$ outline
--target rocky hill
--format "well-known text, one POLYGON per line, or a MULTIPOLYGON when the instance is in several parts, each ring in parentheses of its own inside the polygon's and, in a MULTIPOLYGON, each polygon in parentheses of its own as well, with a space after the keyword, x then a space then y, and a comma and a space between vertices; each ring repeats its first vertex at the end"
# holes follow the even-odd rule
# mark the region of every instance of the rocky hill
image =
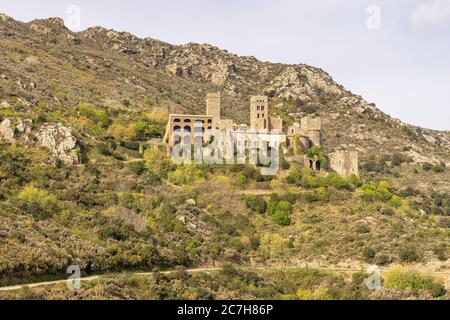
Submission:
POLYGON ((30 109, 46 100, 51 108, 71 109, 81 101, 96 101, 99 106, 121 105, 126 99, 129 111, 147 109, 161 105, 168 106, 175 112, 203 112, 205 92, 220 90, 224 95, 224 113, 238 122, 248 122, 248 99, 251 95, 263 93, 270 96, 274 110, 283 116, 288 124, 308 112, 320 115, 325 119, 326 147, 332 149, 342 146, 351 146, 360 150, 363 157, 381 149, 392 152, 409 146, 411 155, 418 161, 449 162, 450 133, 409 126, 381 112, 375 105, 348 91, 336 82, 324 71, 305 65, 285 65, 258 61, 252 57, 241 57, 207 44, 171 45, 151 38, 141 39, 128 33, 96 27, 76 34, 68 30, 61 19, 53 18, 22 23, 2 15, 0 21, 2 43, 1 80, 1 92, 2 106, 30 109))
POLYGON ((63 273, 69 264, 78 264, 86 273, 142 268, 213 265, 217 263, 291 265, 300 262, 355 265, 361 263, 430 263, 437 268, 445 268, 448 254, 448 232, 450 208, 450 133, 411 126, 385 114, 375 106, 337 84, 325 71, 306 65, 286 65, 259 61, 253 57, 241 57, 207 44, 173 45, 149 38, 141 39, 130 34, 98 27, 75 33, 67 29, 61 19, 53 18, 22 23, 0 13, 0 243, 0 280, 11 283, 15 278, 63 273), (263 93, 270 97, 271 112, 282 117, 287 125, 310 113, 323 118, 325 152, 346 148, 359 150, 361 160, 361 180, 346 181, 335 176, 328 178, 295 167, 267 180, 254 167, 174 167, 156 148, 140 155, 139 144, 149 144, 163 136, 168 112, 204 113, 206 93, 220 90, 223 97, 223 115, 241 123, 249 122, 249 96, 263 93))

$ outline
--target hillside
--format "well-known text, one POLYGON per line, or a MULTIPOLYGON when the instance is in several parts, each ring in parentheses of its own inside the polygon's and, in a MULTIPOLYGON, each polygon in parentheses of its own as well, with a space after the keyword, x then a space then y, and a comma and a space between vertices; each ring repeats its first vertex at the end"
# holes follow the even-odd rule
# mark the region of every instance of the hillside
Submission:
POLYGON ((172 45, 151 38, 141 39, 130 34, 96 27, 75 34, 66 28, 61 19, 53 18, 22 23, 0 14, 0 261, 0 277, 5 284, 31 278, 62 274, 69 265, 76 264, 86 273, 144 269, 220 265, 227 263, 246 265, 294 265, 308 262, 311 266, 330 265, 363 266, 372 263, 387 266, 398 263, 412 264, 435 271, 448 269, 450 209, 450 131, 443 132, 408 125, 383 113, 377 107, 339 85, 325 71, 305 65, 286 65, 259 61, 252 57, 241 57, 207 44, 172 45), (149 148, 145 155, 138 154, 139 144, 150 145, 163 135, 168 113, 204 113, 206 93, 220 90, 223 98, 223 115, 241 123, 248 122, 250 96, 263 93, 269 96, 272 113, 281 116, 287 125, 308 114, 319 115, 323 118, 324 152, 343 148, 358 149, 361 160, 361 178, 357 181, 346 181, 337 177, 333 179, 294 167, 270 178, 261 177, 257 169, 247 166, 177 167, 164 157, 164 152, 149 148))

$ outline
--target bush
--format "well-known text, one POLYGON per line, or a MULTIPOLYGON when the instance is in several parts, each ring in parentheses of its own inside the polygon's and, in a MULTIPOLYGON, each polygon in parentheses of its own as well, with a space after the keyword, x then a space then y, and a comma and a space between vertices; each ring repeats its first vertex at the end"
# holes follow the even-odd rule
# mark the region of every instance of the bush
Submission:
POLYGON ((413 161, 414 160, 410 157, 401 153, 394 153, 392 157, 392 165, 395 166, 399 166, 404 163, 409 163, 413 161))
POLYGON ((168 180, 173 183, 177 185, 182 185, 191 183, 199 179, 203 178, 207 178, 207 173, 199 169, 199 167, 195 165, 184 165, 176 167, 178 168, 174 171, 168 173, 168 180))
POLYGON ((293 210, 293 204, 289 201, 285 200, 281 200, 275 193, 271 198, 267 206, 267 212, 278 225, 286 226, 290 224, 290 215, 293 210))
POLYGON ((435 298, 443 296, 446 293, 445 288, 441 282, 430 276, 427 276, 398 267, 397 268, 393 268, 386 274, 385 281, 385 286, 405 290, 412 290, 417 291, 422 290, 427 292, 431 294, 435 298))
POLYGON ((107 144, 103 143, 99 143, 96 147, 97 151, 101 154, 105 156, 111 156, 113 155, 113 151, 111 150, 107 144))
POLYGON ((352 185, 356 188, 357 188, 361 187, 363 183, 362 182, 357 175, 353 174, 351 174, 347 179, 348 183, 352 185))
POLYGON ((145 164, 148 170, 159 176, 163 176, 164 178, 167 174, 170 168, 170 160, 166 153, 156 148, 151 148, 146 150, 144 154, 144 158, 145 164))
POLYGON ((138 176, 142 175, 145 171, 146 168, 144 162, 142 161, 138 161, 136 162, 132 162, 128 164, 128 168, 131 173, 136 175, 138 176))
POLYGON ((411 246, 407 246, 400 249, 399 255, 400 261, 408 263, 417 262, 420 260, 420 256, 419 254, 414 247, 411 246))
POLYGON ((339 176, 339 174, 332 172, 334 173, 330 173, 326 178, 327 185, 334 187, 334 188, 339 190, 342 189, 349 189, 350 187, 349 182, 339 176))
POLYGON ((261 214, 265 213, 267 208, 267 204, 265 200, 260 196, 246 196, 245 199, 245 203, 248 208, 256 212, 261 214))
POLYGON ((392 195, 388 188, 390 188, 388 183, 384 181, 380 181, 377 185, 370 184, 366 184, 362 185, 361 190, 362 188, 362 198, 367 201, 389 201, 392 197, 392 195))
POLYGON ((112 122, 112 121, 107 114, 103 111, 92 108, 92 107, 85 103, 80 103, 78 106, 79 114, 91 120, 93 123, 98 124, 103 128, 107 128, 112 122))
POLYGON ((370 263, 373 262, 374 259, 376 255, 375 251, 373 249, 366 247, 365 247, 362 252, 363 257, 365 261, 370 263))
POLYGON ((390 198, 389 203, 392 207, 397 209, 401 207, 403 201, 399 196, 393 195, 391 199, 390 198))
POLYGON ((22 189, 18 196, 20 206, 25 213, 30 214, 34 217, 40 219, 45 219, 51 217, 59 210, 57 197, 45 190, 44 190, 28 186, 22 189))
POLYGON ((433 248, 433 252, 440 261, 445 261, 447 260, 447 256, 446 251, 447 253, 447 246, 444 244, 437 246, 433 248))
POLYGON ((327 201, 329 199, 329 195, 327 189, 324 187, 320 187, 311 192, 308 192, 305 196, 305 200, 310 203, 315 202, 323 201, 327 201))
POLYGON ((287 226, 289 225, 291 221, 288 213, 282 210, 276 210, 273 216, 272 216, 275 222, 280 225, 283 226, 287 226))
POLYGON ((433 165, 427 162, 423 163, 422 167, 424 171, 431 171, 433 167, 433 165))

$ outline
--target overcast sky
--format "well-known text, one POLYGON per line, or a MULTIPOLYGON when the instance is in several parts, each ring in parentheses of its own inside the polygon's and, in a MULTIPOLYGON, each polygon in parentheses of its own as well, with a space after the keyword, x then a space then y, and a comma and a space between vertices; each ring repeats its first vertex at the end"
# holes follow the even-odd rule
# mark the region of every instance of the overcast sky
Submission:
POLYGON ((70 29, 83 29, 93 26, 101 26, 131 33, 141 37, 150 37, 176 44, 192 42, 209 43, 241 55, 252 55, 265 61, 295 64, 304 63, 324 69, 348 89, 374 103, 383 111, 406 122, 430 128, 450 130, 450 0, 248 0, 133 0, 123 1, 101 0, 42 0, 38 1, 20 0, 0 0, 0 11, 22 21, 55 16, 63 17, 70 29), (81 11, 77 20, 78 7, 81 11))

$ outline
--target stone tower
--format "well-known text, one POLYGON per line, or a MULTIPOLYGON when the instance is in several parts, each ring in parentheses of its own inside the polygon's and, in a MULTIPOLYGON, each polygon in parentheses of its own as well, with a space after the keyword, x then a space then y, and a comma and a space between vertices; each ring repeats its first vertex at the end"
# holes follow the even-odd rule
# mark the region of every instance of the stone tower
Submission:
POLYGON ((221 97, 220 92, 216 93, 208 93, 206 99, 206 115, 211 116, 213 119, 213 126, 217 127, 219 123, 221 116, 221 97))
POLYGON ((263 131, 269 129, 269 121, 268 98, 265 96, 252 96, 250 102, 250 126, 252 130, 263 131))
POLYGON ((322 122, 320 117, 315 118, 311 116, 308 116, 301 119, 301 127, 306 133, 310 139, 313 146, 321 146, 322 144, 322 134, 321 130, 322 122))

